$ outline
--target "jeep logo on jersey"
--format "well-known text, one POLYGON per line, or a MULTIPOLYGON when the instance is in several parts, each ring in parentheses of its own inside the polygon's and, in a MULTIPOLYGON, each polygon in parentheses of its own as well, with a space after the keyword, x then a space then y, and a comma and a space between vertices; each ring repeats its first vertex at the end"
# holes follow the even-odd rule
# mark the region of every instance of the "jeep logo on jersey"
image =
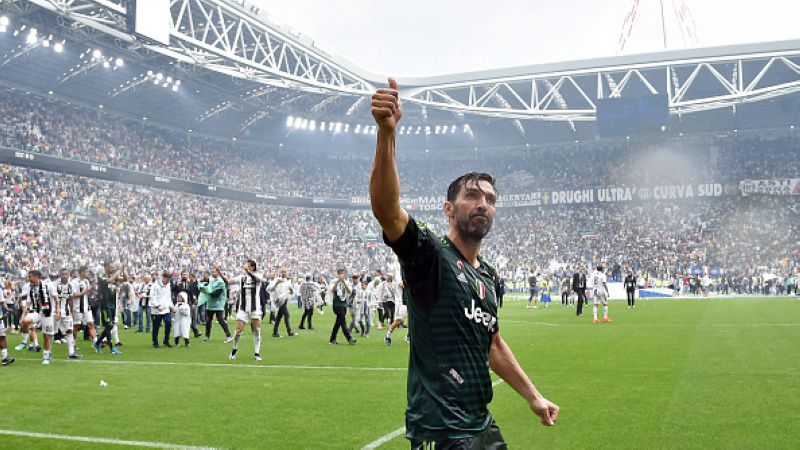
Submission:
POLYGON ((475 307, 475 301, 476 300, 472 299, 471 304, 471 308, 469 309, 465 307, 464 309, 465 317, 470 320, 474 320, 476 323, 484 325, 490 333, 495 331, 495 327, 497 320, 497 318, 488 312, 484 311, 479 307, 475 307))

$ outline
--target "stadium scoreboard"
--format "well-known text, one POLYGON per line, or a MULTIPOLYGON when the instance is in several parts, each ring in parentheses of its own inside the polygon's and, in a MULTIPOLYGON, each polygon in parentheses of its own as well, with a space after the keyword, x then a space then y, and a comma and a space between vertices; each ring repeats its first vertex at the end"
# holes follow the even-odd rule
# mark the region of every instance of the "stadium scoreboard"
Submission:
POLYGON ((170 0, 131 0, 128 4, 128 20, 129 32, 164 45, 169 45, 171 23, 170 0))
POLYGON ((667 95, 662 94, 649 95, 627 96, 604 99, 597 101, 597 124, 598 134, 603 137, 616 137, 640 133, 648 133, 658 131, 661 127, 669 124, 669 107, 667 95))

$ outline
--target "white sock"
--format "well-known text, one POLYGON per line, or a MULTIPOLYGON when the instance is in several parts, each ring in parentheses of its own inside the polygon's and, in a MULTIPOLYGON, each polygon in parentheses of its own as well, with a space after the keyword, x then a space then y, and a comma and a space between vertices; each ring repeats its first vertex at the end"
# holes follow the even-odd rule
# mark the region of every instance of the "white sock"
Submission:
POLYGON ((27 344, 29 339, 29 335, 27 333, 22 336, 22 344, 27 344))
POLYGON ((119 338, 118 327, 115 325, 114 325, 111 331, 111 332, 112 339, 115 344, 119 344, 120 340, 119 338))
POLYGON ((238 349, 241 333, 237 331, 235 334, 233 349, 235 350, 238 349))
POLYGON ((68 353, 69 355, 73 355, 75 350, 74 351, 75 344, 73 335, 70 331, 66 336, 67 343, 68 347, 68 353))
POLYGON ((597 305, 594 305, 593 308, 593 316, 594 320, 597 320, 597 317, 598 309, 597 305))
POLYGON ((33 341, 33 345, 36 347, 40 346, 39 345, 38 340, 38 336, 37 336, 35 337, 34 337, 33 341))
POLYGON ((7 348, 4 348, 0 350, 2 354, 2 358, 5 359, 6 359, 8 355, 8 351, 7 348))
POLYGON ((606 304, 604 307, 604 318, 608 318, 608 307, 606 304))
POLYGON ((49 359, 50 351, 48 350, 44 350, 43 353, 43 359, 49 359))
POLYGON ((254 344, 255 354, 260 354, 261 338, 261 332, 260 328, 257 328, 254 332, 254 344))
POLYGON ((391 335, 393 331, 393 330, 390 326, 387 332, 386 338, 387 337, 391 337, 391 335))

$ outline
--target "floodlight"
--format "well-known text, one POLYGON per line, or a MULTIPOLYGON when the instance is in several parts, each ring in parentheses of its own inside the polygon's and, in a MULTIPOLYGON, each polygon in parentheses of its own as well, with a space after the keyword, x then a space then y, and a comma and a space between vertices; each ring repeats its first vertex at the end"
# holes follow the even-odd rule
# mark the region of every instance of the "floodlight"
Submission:
POLYGON ((181 84, 181 80, 176 80, 175 83, 176 86, 180 86, 181 84))
POLYGON ((56 53, 59 53, 63 52, 64 48, 64 45, 60 42, 58 42, 54 44, 53 49, 56 53))
POLYGON ((121 67, 124 65, 124 61, 123 59, 118 57, 118 58, 115 59, 115 66, 117 67, 121 67))
POLYGON ((110 64, 109 61, 105 60, 107 61, 103 61, 102 66, 103 64, 103 67, 107 69, 108 68, 110 68, 110 64))
POLYGON ((50 45, 49 41, 45 40, 42 41, 42 46, 46 48, 48 48, 50 45))
POLYGON ((102 57, 102 53, 101 50, 97 49, 94 49, 92 53, 93 58, 98 59, 102 57))
POLYGON ((0 26, 5 27, 7 27, 10 23, 10 21, 8 17, 4 15, 5 16, 0 16, 0 26))
POLYGON ((311 120, 309 124, 309 128, 311 131, 315 131, 316 129, 316 124, 315 120, 311 120))
POLYGON ((287 127, 291 127, 292 126, 294 121, 294 117, 292 116, 288 116, 287 119, 286 125, 287 127))
POLYGON ((174 92, 178 90, 178 86, 177 85, 173 85, 172 87, 172 91, 174 92))
POLYGON ((31 29, 26 38, 26 43, 29 44, 34 44, 37 40, 37 33, 35 28, 34 28, 32 29, 31 29))

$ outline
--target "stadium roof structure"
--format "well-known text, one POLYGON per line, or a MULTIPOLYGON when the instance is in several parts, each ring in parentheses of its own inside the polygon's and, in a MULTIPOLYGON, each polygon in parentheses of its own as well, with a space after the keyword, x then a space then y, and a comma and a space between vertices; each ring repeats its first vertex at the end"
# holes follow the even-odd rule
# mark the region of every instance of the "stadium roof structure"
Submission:
MULTIPOLYGON (((384 76, 366 71, 292 29, 276 23, 268 15, 247 3, 222 0, 170 0, 170 45, 162 45, 129 32, 127 0, 3 0, 0 15, 8 18, 0 37, 0 84, 46 95, 140 120, 173 128, 275 145, 283 143, 334 149, 370 148, 372 125, 368 99, 375 87, 385 84, 384 76)), ((671 129, 689 132, 786 125, 800 121, 800 40, 622 56, 428 77, 398 79, 406 108, 400 138, 416 149, 514 147, 540 142, 594 139, 597 134, 595 122, 598 100, 654 94, 667 95, 671 116, 671 129)))

